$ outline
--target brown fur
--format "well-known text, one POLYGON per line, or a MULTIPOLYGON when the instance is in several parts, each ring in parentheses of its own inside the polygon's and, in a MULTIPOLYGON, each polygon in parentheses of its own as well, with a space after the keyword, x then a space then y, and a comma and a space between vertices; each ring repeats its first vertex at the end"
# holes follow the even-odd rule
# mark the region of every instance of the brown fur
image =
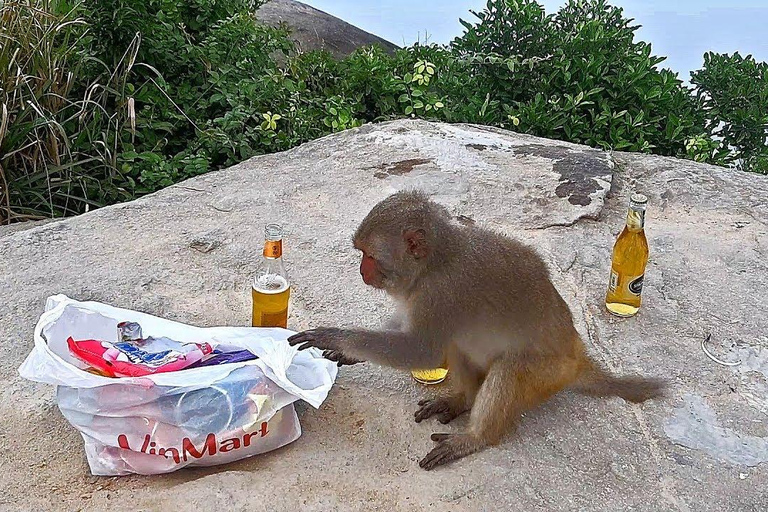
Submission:
POLYGON ((513 431, 520 416, 567 387, 592 396, 615 395, 636 403, 663 394, 662 380, 611 376, 588 357, 567 305, 552 284, 545 263, 535 251, 513 239, 477 227, 454 224, 445 208, 414 192, 400 192, 376 205, 357 230, 353 244, 368 258, 360 270, 366 282, 389 293, 398 303, 401 314, 390 320, 383 331, 323 328, 302 332, 290 338, 290 344, 323 348, 327 357, 346 365, 365 360, 405 369, 431 368, 447 362, 454 392, 445 397, 421 401, 415 415, 417 423, 434 415, 443 424, 470 410, 469 431, 462 434, 433 434, 436 446, 419 464, 427 470, 500 442, 505 435, 513 431))

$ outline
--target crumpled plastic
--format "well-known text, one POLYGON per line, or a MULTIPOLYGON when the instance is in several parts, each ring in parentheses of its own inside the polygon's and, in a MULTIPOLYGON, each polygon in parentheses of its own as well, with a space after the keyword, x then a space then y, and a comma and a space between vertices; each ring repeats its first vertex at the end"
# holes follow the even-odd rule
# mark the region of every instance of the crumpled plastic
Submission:
POLYGON ((275 328, 229 327, 199 328, 146 314, 95 302, 80 302, 59 294, 49 298, 34 331, 34 347, 19 369, 20 375, 29 380, 56 386, 56 402, 63 416, 81 433, 90 470, 95 475, 156 474, 172 472, 187 466, 208 466, 227 463, 283 447, 299 438, 301 429, 293 404, 300 399, 319 409, 335 381, 338 367, 315 349, 299 351, 286 342, 293 331, 275 328), (66 339, 115 339, 118 323, 123 321, 138 322, 146 336, 165 337, 184 343, 208 342, 214 348, 220 346, 250 350, 258 358, 247 361, 200 367, 136 377, 109 378, 86 371, 88 365, 70 353, 66 339))

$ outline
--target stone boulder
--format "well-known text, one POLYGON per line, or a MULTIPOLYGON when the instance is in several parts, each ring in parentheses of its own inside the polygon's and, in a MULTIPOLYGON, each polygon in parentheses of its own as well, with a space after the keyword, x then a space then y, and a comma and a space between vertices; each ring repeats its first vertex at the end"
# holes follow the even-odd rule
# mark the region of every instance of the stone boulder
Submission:
POLYGON ((768 178, 671 158, 602 152, 576 145, 475 126, 399 121, 362 127, 316 140, 284 153, 256 157, 234 167, 195 178, 146 197, 0 238, 0 289, 4 290, 0 318, 0 485, 4 510, 342 510, 346 511, 605 510, 752 511, 768 510, 768 319, 768 203, 768 178), (590 353, 616 372, 666 376, 673 382, 670 398, 634 405, 617 398, 596 399, 565 392, 523 417, 518 430, 501 445, 428 473, 418 468, 418 460, 431 448, 430 433, 465 428, 465 416, 447 427, 430 420, 415 424, 416 400, 441 388, 425 388, 403 373, 369 364, 343 368, 327 401, 319 410, 301 405, 302 438, 278 451, 225 466, 180 471, 163 477, 90 477, 79 436, 58 413, 52 388, 23 381, 16 370, 31 348, 33 327, 49 295, 60 293, 110 303, 201 326, 249 324, 249 281, 260 257, 264 223, 276 221, 286 226, 285 256, 293 287, 289 326, 297 330, 323 324, 375 327, 391 307, 386 298, 362 285, 351 240, 356 225, 377 201, 404 187, 425 190, 458 217, 516 237, 534 246, 548 261, 555 284, 570 305, 590 353), (628 320, 609 316, 603 305, 612 245, 623 225, 630 191, 648 195, 647 231, 651 252, 639 315, 628 320), (730 365, 719 364, 702 352, 701 341, 709 334, 706 350, 730 365))
POLYGON ((365 31, 327 13, 305 4, 294 0, 271 0, 258 9, 255 17, 267 25, 274 26, 284 23, 291 29, 291 36, 301 51, 308 51, 322 49, 326 50, 338 58, 346 56, 363 46, 379 45, 390 53, 399 47, 392 43, 365 31))

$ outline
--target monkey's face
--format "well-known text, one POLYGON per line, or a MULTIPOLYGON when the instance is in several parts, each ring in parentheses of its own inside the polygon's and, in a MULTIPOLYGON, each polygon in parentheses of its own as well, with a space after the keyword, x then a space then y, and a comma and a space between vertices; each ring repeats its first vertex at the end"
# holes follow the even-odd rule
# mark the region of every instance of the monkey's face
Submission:
POLYGON ((374 257, 363 251, 360 267, 360 271, 363 281, 368 285, 378 289, 383 289, 385 276, 380 269, 380 265, 374 257))
POLYGON ((361 253, 360 273, 365 284, 377 289, 390 291, 391 286, 397 281, 397 248, 388 237, 377 235, 362 239, 357 237, 354 241, 354 245, 361 253))
POLYGON ((375 288, 384 290, 391 294, 397 295, 406 290, 415 278, 422 263, 423 259, 420 242, 412 240, 413 237, 409 231, 401 236, 394 235, 388 236, 381 235, 364 240, 355 240, 355 247, 363 253, 360 268, 361 277, 366 284, 375 288))

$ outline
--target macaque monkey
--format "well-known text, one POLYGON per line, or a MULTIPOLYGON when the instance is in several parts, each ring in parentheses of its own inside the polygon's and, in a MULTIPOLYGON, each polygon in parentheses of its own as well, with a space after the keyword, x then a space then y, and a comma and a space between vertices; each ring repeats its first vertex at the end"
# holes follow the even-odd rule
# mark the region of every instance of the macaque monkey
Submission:
POLYGON ((453 222, 447 210, 418 192, 399 192, 378 203, 361 223, 354 237, 354 245, 362 254, 361 272, 364 283, 387 292, 397 303, 399 313, 381 331, 322 327, 290 336, 289 344, 322 349, 326 357, 342 365, 366 361, 406 370, 433 368, 446 364, 451 374, 452 392, 444 397, 422 400, 414 416, 417 423, 434 415, 443 424, 470 410, 469 431, 462 433, 435 433, 430 437, 437 444, 419 463, 426 471, 499 442, 513 430, 521 414, 567 388, 593 396, 618 396, 635 403, 664 394, 664 380, 612 376, 589 357, 573 323, 571 312, 551 281, 544 261, 534 250, 510 238, 472 225, 466 226, 453 222))

